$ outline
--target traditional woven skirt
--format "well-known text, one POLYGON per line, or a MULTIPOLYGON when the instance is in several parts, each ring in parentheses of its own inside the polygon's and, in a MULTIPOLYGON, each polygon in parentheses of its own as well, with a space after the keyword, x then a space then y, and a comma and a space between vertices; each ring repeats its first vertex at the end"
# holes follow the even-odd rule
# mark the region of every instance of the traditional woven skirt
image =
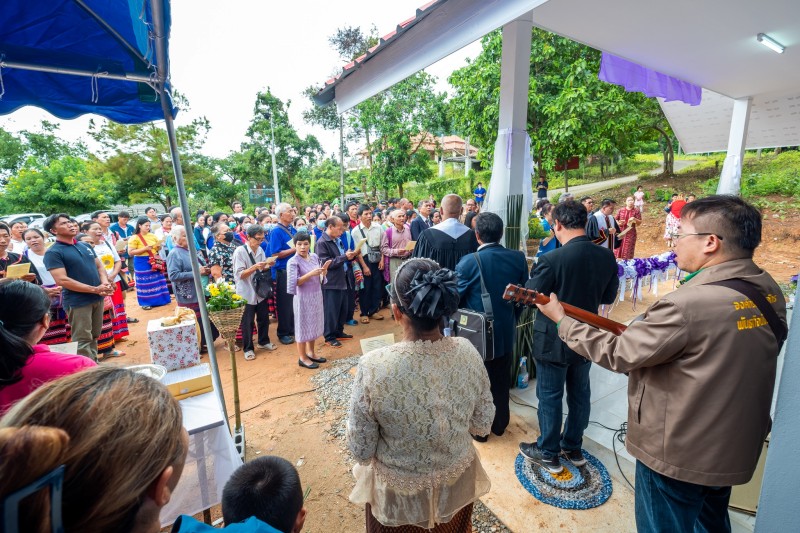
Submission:
POLYGON ((115 291, 111 297, 114 307, 114 317, 112 321, 113 333, 114 340, 117 341, 129 335, 126 312, 124 302, 124 297, 120 281, 115 284, 115 291))
MULTIPOLYGON (((50 317, 50 324, 48 329, 40 341, 41 344, 49 345, 67 343, 71 341, 71 331, 66 313, 62 306, 62 301, 60 296, 51 300, 50 317)), ((44 287, 51 288, 57 285, 44 285, 44 287)))
POLYGON ((98 353, 103 354, 107 354, 114 350, 115 343, 114 340, 113 326, 114 306, 111 297, 104 297, 104 307, 101 334, 97 341, 98 349, 98 353))
POLYGON ((149 262, 149 256, 134 256, 135 281, 137 300, 140 306, 144 307, 146 306, 155 307, 169 304, 171 301, 164 274, 153 270, 149 262))
POLYGON ((372 514, 370 504, 366 504, 366 533, 373 533, 468 533, 472 532, 472 518, 473 504, 471 503, 457 512, 449 522, 441 524, 437 524, 433 529, 427 529, 412 525, 392 526, 386 526, 380 523, 372 514))

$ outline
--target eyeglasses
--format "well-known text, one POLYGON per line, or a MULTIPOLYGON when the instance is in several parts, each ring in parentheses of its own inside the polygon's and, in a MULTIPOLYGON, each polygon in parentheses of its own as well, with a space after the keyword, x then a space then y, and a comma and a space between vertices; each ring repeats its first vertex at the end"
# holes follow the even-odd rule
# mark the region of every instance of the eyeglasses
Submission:
POLYGON ((714 233, 706 232, 700 232, 696 233, 675 233, 673 236, 674 239, 677 240, 687 236, 707 236, 712 235, 716 236, 719 240, 723 240, 722 236, 714 233))

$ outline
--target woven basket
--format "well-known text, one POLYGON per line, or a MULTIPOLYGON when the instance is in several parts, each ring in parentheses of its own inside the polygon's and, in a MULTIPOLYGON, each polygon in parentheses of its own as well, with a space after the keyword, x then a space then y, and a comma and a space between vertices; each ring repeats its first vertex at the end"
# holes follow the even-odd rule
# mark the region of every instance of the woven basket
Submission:
POLYGON ((235 340, 235 336, 241 322, 244 311, 244 306, 234 309, 209 312, 209 317, 219 331, 224 340, 235 340))

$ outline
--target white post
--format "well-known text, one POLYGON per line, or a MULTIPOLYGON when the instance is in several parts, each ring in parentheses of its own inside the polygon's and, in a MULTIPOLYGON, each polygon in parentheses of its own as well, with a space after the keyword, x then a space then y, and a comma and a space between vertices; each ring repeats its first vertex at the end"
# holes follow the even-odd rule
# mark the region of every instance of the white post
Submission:
POLYGON ((750 97, 734 100, 728 147, 726 156, 718 185, 717 194, 729 194, 738 195, 741 191, 741 173, 747 135, 751 102, 750 97))
POLYGON ((445 173, 445 161, 444 152, 442 152, 439 157, 438 168, 438 177, 444 177, 445 173))
POLYGON ((278 177, 276 161, 276 152, 274 128, 272 113, 270 113, 269 120, 270 120, 271 136, 271 155, 273 179, 274 191, 274 205, 280 204, 280 197, 278 177))
MULTIPOLYGON (((797 480, 800 475, 800 464, 796 459, 797 444, 800 437, 800 420, 797 416, 797 410, 800 405, 800 322, 794 317, 790 322, 789 337, 785 346, 784 363, 781 374, 769 447, 769 451, 767 455, 755 526, 756 533, 794 530, 797 526, 797 480)), ((795 302, 800 296, 800 292, 795 292, 795 302)))
MULTIPOLYGON (((527 126, 528 94, 530 74, 530 60, 532 37, 533 13, 530 12, 502 27, 502 47, 498 136, 502 136, 505 131, 508 136, 506 147, 510 144, 510 160, 503 156, 508 170, 507 198, 497 198, 492 200, 491 207, 498 210, 506 228, 511 224, 506 206, 508 196, 524 194, 527 186, 527 197, 531 196, 530 174, 525 178, 526 159, 530 158, 530 148, 527 142, 527 126)), ((523 201, 523 217, 527 220, 529 206, 523 201)), ((493 169, 493 178, 496 174, 498 169, 493 169)), ((515 221, 515 226, 521 222, 515 221)), ((516 249, 516 244, 512 245, 516 249)))
POLYGON ((465 163, 464 172, 465 177, 467 177, 471 166, 470 153, 470 148, 469 137, 467 136, 465 140, 465 160, 464 158, 465 163))

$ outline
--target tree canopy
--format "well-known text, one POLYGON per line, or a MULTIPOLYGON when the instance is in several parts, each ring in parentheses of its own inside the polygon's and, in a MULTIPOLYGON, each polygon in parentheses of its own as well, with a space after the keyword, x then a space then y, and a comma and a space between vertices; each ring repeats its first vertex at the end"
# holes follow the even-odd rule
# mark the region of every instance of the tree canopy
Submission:
MULTIPOLYGON (((598 80, 600 52, 586 46, 534 27, 532 39, 528 107, 528 130, 538 168, 543 172, 574 156, 598 155, 609 158, 633 154, 641 141, 653 139, 658 134, 650 127, 655 122, 666 123, 656 101, 638 93, 627 93, 624 88, 598 80)), ((485 36, 482 41, 483 50, 476 58, 450 76, 449 80, 455 91, 450 103, 450 110, 456 130, 470 137, 474 144, 481 147, 484 165, 490 164, 499 121, 500 66, 502 35, 499 30, 485 36)))

